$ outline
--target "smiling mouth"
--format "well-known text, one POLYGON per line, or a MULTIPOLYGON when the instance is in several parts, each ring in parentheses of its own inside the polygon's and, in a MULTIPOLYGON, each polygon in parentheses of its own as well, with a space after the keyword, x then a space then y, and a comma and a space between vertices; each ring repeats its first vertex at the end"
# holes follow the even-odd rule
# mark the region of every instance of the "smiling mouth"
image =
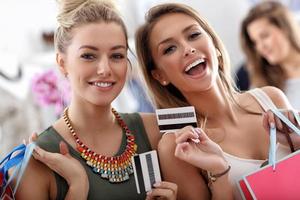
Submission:
POLYGON ((89 84, 100 88, 108 88, 115 84, 116 83, 110 82, 89 82, 89 84))
POLYGON ((203 59, 199 59, 195 61, 186 67, 185 72, 187 74, 192 76, 194 75, 201 74, 206 68, 206 61, 202 58, 203 59))

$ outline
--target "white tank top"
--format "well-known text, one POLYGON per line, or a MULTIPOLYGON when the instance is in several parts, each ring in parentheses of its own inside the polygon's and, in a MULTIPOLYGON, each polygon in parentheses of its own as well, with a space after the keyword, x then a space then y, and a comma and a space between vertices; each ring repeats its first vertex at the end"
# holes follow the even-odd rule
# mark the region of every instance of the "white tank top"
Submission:
MULTIPOLYGON (((246 159, 235 156, 224 152, 225 157, 228 162, 229 165, 231 165, 231 169, 229 173, 229 177, 230 181, 234 187, 234 195, 235 199, 242 199, 242 196, 239 190, 238 183, 239 180, 245 175, 260 168, 260 167, 265 160, 246 159)), ((263 109, 265 111, 266 111, 271 108, 276 108, 272 101, 267 94, 260 89, 256 88, 257 89, 250 90, 249 93, 256 99, 263 109)), ((280 144, 277 144, 276 156, 278 160, 282 158, 290 153, 290 149, 280 144)))
POLYGON ((293 108, 297 110, 300 110, 300 89, 299 91, 300 83, 300 78, 295 78, 293 79, 288 79, 285 84, 285 87, 284 92, 286 95, 293 108))

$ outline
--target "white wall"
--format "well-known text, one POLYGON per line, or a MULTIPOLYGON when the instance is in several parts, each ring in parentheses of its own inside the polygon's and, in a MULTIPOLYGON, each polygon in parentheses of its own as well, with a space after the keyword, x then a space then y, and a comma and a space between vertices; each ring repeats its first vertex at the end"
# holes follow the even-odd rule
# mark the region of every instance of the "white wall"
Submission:
MULTIPOLYGON (((26 59, 35 55, 34 53, 43 51, 43 47, 40 38, 41 32, 54 29, 56 25, 56 16, 57 8, 55 0, 28 0, 24 1, 18 0, 10 0, 8 1, 0 1, 0 25, 1 29, 0 46, 0 52, 4 52, 9 54, 13 54, 17 59, 26 59)), ((186 3, 199 11, 213 26, 225 44, 229 52, 232 62, 232 66, 236 66, 243 58, 239 45, 239 37, 238 33, 240 20, 249 7, 249 1, 231 0, 225 0, 221 1, 217 0, 175 0, 174 2, 186 3)), ((141 22, 142 24, 145 11, 152 6, 158 3, 172 1, 160 0, 116 0, 123 15, 129 31, 129 35, 133 36, 136 28, 141 22)), ((0 66, 1 64, 1 55, 0 57, 0 66)))
POLYGON ((8 0, 6 1, 0 1, 0 25, 1 29, 0 46, 0 51, 23 55, 28 54, 33 50, 38 50, 40 45, 40 37, 41 31, 46 31, 52 29, 56 26, 56 9, 55 0, 28 0, 24 1, 18 0, 8 0))

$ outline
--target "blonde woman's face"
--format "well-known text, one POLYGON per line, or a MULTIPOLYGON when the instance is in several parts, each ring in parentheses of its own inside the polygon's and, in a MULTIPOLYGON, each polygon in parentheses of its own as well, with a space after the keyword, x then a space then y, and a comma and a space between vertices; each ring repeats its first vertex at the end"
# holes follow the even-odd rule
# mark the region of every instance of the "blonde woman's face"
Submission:
POLYGON ((211 38, 204 30, 195 19, 187 15, 179 13, 169 14, 164 16, 155 24, 150 36, 150 40, 151 52, 157 68, 152 73, 153 76, 164 85, 167 83, 171 83, 176 87, 187 97, 188 93, 199 92, 207 90, 215 83, 218 69, 218 62, 216 53, 216 49, 211 38))
POLYGON ((251 39, 255 45, 255 48, 260 55, 266 59, 269 63, 274 64, 279 64, 283 63, 290 53, 292 48, 290 43, 288 39, 282 30, 276 26, 272 24, 266 18, 262 18, 254 21, 250 23, 247 29, 249 35, 251 39))
POLYGON ((127 48, 125 35, 121 26, 115 23, 99 23, 93 23, 74 28, 72 41, 67 50, 64 64, 64 68, 68 75, 71 85, 73 93, 73 98, 80 101, 86 101, 96 105, 105 105, 109 104, 117 97, 124 85, 126 79, 127 67, 127 48))

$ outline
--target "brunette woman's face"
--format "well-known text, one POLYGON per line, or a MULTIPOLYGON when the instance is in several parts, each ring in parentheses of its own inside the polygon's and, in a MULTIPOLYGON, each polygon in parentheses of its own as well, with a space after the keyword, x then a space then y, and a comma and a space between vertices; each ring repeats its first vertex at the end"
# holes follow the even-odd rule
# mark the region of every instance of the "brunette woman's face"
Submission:
POLYGON ((270 63, 273 64, 280 64, 285 61, 291 51, 291 45, 287 37, 283 31, 278 27, 273 24, 266 18, 261 18, 252 22, 248 25, 247 30, 248 34, 255 46, 256 51, 270 63))
POLYGON ((127 67, 127 46, 125 34, 121 26, 115 23, 102 23, 93 23, 77 27, 72 31, 73 37, 70 45, 68 46, 66 54, 62 55, 59 63, 61 67, 68 75, 72 89, 73 94, 72 98, 76 100, 88 102, 97 105, 102 106, 110 104, 118 95, 123 87, 126 79, 127 67))
POLYGON ((183 95, 193 92, 198 92, 205 91, 212 87, 212 85, 216 83, 216 79, 218 71, 218 62, 216 49, 211 38, 205 30, 200 25, 196 20, 188 15, 179 13, 172 14, 163 15, 154 26, 150 36, 150 43, 151 51, 156 67, 156 69, 152 71, 152 75, 162 84, 165 85, 171 83, 181 91, 183 95))

